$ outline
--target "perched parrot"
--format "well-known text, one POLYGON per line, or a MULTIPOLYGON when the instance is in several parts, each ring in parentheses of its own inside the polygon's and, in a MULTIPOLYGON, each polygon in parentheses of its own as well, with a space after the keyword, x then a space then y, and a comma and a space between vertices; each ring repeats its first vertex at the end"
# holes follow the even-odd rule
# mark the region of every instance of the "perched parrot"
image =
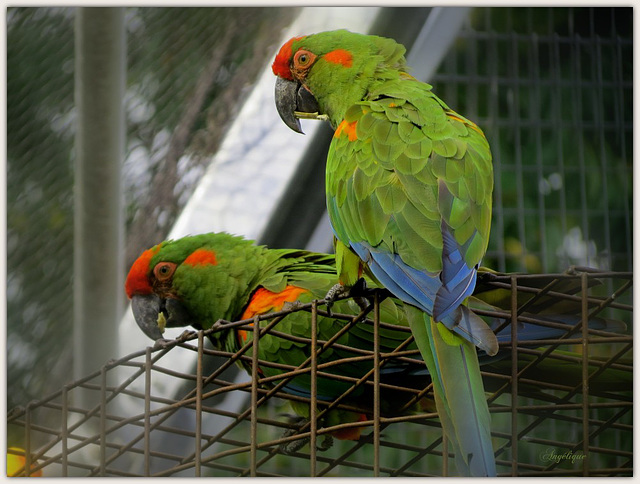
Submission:
MULTIPOLYGON (((142 253, 132 266, 125 283, 137 324, 153 340, 161 338, 164 327, 192 326, 197 329, 210 329, 217 320, 235 321, 246 319, 285 308, 285 304, 322 299, 335 281, 335 259, 333 255, 283 249, 273 250, 225 233, 211 233, 163 242, 142 253)), ((317 355, 321 371, 317 383, 318 400, 331 403, 373 368, 373 359, 344 361, 348 358, 362 357, 364 350, 370 355, 374 348, 372 324, 368 321, 353 325, 329 348, 317 355)), ((261 377, 273 377, 287 373, 282 364, 297 368, 310 357, 311 315, 306 311, 297 311, 289 314, 268 333, 262 336, 258 345, 261 377)), ((431 396, 412 402, 415 393, 427 387, 432 379, 419 356, 405 355, 387 359, 381 370, 381 412, 385 417, 432 409, 431 396)), ((380 349, 387 355, 409 340, 401 350, 418 352, 409 327, 411 318, 420 317, 419 310, 393 297, 381 300, 380 349)), ((361 410, 353 411, 337 408, 326 413, 320 423, 326 427, 341 423, 368 420, 373 413, 371 385, 360 385, 341 403, 361 410)), ((254 336, 251 331, 224 328, 208 335, 215 347, 234 354, 254 336)), ((526 322, 518 328, 519 340, 559 338, 566 330, 526 322)), ((350 323, 330 316, 319 314, 317 325, 319 345, 329 340, 350 323)), ((308 373, 287 379, 282 391, 291 395, 311 397, 311 382, 308 373)), ((499 363, 501 355, 490 357, 480 350, 491 371, 510 375, 510 364, 499 363)), ((357 315, 361 309, 350 298, 335 301, 336 312, 357 315)), ((494 293, 486 286, 481 288, 483 297, 495 303, 509 305, 510 298, 494 293)), ((625 326, 595 317, 591 324, 594 328, 618 331, 625 326)), ((358 439, 362 427, 334 432, 338 439, 358 439)), ((546 315, 547 321, 572 325, 580 320, 570 315, 561 316, 546 315)), ((291 402, 297 416, 309 418, 309 407, 296 402, 291 402)), ((496 308, 487 302, 471 297, 469 303, 483 309, 496 308)), ((510 342, 510 326, 497 333, 499 342, 510 342)), ((562 374, 581 378, 581 369, 574 366, 563 370, 562 374)), ((375 280, 367 279, 371 288, 379 287, 375 280)), ((535 375, 536 381, 545 381, 547 375, 535 375)), ((491 324, 498 327, 504 320, 494 320, 491 324)), ((241 361, 247 371, 251 371, 248 363, 241 361)), ((552 378, 561 378, 556 370, 552 378)))
POLYGON ((292 38, 280 48, 271 68, 276 76, 276 107, 285 124, 301 133, 299 117, 327 119, 335 130, 328 154, 326 170, 326 197, 328 214, 336 240, 336 262, 340 289, 352 288, 365 269, 398 298, 425 312, 409 320, 416 342, 434 380, 436 405, 445 431, 453 446, 459 471, 468 476, 493 476, 496 472, 490 433, 490 419, 474 345, 492 355, 498 351, 497 339, 485 322, 466 307, 465 299, 473 293, 478 268, 488 244, 491 219, 493 180, 490 146, 480 128, 452 110, 431 91, 431 86, 408 75, 404 47, 391 39, 339 30, 292 38))
MULTIPOLYGON (((273 250, 253 245, 251 241, 224 233, 211 233, 164 242, 144 252, 131 267, 125 286, 137 324, 153 340, 161 338, 163 327, 177 327, 192 326, 197 329, 210 329, 217 320, 237 321, 283 309, 287 303, 305 303, 323 298, 335 281, 334 257, 330 255, 283 249, 273 250)), ((310 357, 310 312, 299 311, 289 315, 259 341, 259 357, 262 362, 273 362, 297 367, 310 357), (303 342, 286 339, 287 335, 307 339, 303 342)), ((317 384, 318 400, 332 402, 354 384, 352 382, 339 377, 362 378, 372 367, 372 358, 367 361, 356 361, 326 368, 322 372, 337 375, 336 379, 319 377, 317 384)), ((337 340, 336 345, 319 354, 318 365, 362 355, 357 349, 372 351, 373 325, 361 323, 356 325, 337 340)), ((402 307, 390 298, 380 303, 381 319, 405 328, 381 328, 381 351, 387 353, 412 336, 402 307)), ((409 362, 405 359, 389 360, 381 370, 382 383, 391 383, 417 389, 425 388, 430 380, 423 365, 409 362)), ((326 427, 340 423, 366 420, 372 413, 372 385, 362 385, 352 392, 344 403, 363 410, 359 413, 335 409, 325 414, 322 423, 326 427)), ((215 347, 233 353, 253 338, 253 332, 242 330, 212 332, 209 337, 215 347)), ((399 392, 382 388, 381 411, 387 415, 395 414, 415 393, 399 392)), ((318 341, 323 342, 328 340, 349 323, 342 320, 318 316, 318 341)), ((282 391, 294 395, 310 397, 310 377, 307 373, 288 380, 282 391)), ((335 305, 337 312, 356 315, 361 311, 352 300, 338 300, 335 305)), ((261 377, 270 377, 291 371, 265 364, 258 369, 261 377)), ((358 439, 361 427, 336 433, 335 437, 342 439, 358 439)), ((293 410, 302 417, 309 417, 309 409, 292 401, 293 410)), ((248 363, 241 361, 245 369, 250 372, 248 363)), ((408 349, 417 349, 414 343, 408 349)))

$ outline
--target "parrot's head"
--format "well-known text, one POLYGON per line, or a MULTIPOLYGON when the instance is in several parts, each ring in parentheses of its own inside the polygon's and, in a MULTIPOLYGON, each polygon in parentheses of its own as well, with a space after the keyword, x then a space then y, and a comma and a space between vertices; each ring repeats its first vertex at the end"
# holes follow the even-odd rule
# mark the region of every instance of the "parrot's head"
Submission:
POLYGON ((334 128, 341 122, 348 107, 364 99, 371 88, 377 83, 398 77, 406 68, 404 55, 405 47, 391 39, 369 35, 353 33, 346 30, 336 30, 305 36, 292 38, 281 47, 272 65, 272 69, 277 78, 275 93, 277 110, 285 124, 295 131, 302 133, 299 117, 314 117, 314 113, 328 118, 334 128), (305 116, 304 113, 311 113, 311 116, 305 116))
POLYGON ((192 326, 198 329, 211 327, 218 319, 233 317, 241 309, 236 307, 245 292, 250 291, 247 275, 256 264, 251 241, 224 233, 212 233, 181 238, 176 240, 163 242, 143 252, 131 267, 125 283, 125 292, 132 302, 132 310, 137 324, 147 336, 155 340, 161 338, 165 327, 179 327, 192 326))

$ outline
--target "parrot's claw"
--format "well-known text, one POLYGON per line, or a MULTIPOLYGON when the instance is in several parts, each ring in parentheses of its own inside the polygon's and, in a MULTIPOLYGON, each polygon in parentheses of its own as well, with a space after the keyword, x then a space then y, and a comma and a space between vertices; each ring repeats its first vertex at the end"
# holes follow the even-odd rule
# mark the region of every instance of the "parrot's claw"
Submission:
POLYGON ((288 310, 293 311, 298 309, 302 307, 303 305, 300 301, 296 300, 297 301, 286 301, 283 305, 283 310, 288 310))
POLYGON ((325 451, 329 449, 333 446, 333 437, 329 434, 325 434, 323 437, 321 444, 317 446, 317 450, 324 451, 325 451))
MULTIPOLYGON (((286 443, 280 444, 279 448, 280 452, 286 455, 291 455, 298 451, 307 444, 309 443, 310 439, 309 437, 305 437, 286 443)), ((316 449, 323 452, 329 449, 333 446, 333 437, 329 434, 325 434, 322 439, 319 445, 316 445, 316 449)), ((282 436, 285 437, 295 434, 296 430, 291 429, 286 431, 282 436)))
POLYGON ((160 338, 156 340, 154 344, 153 349, 164 349, 167 347, 171 340, 169 340, 164 338, 160 338))
MULTIPOLYGON (((291 455, 299 450, 311 440, 307 437, 299 439, 289 442, 284 443, 279 445, 280 452, 286 455, 291 455)), ((296 431, 286 431, 283 436, 286 437, 293 434, 296 431)))
MULTIPOLYGON (((302 437, 302 438, 284 443, 279 445, 279 449, 283 454, 290 455, 296 452, 309 443, 311 439, 308 437, 302 437)), ((299 426, 299 428, 292 428, 288 429, 283 433, 282 437, 289 437, 295 435, 299 430, 299 429, 309 422, 309 420, 303 417, 286 414, 282 414, 288 418, 290 422, 299 426)), ((325 451, 331 448, 333 444, 333 437, 329 434, 324 434, 323 438, 319 445, 316 443, 316 449, 320 451, 325 451)))
POLYGON ((337 298, 341 295, 345 293, 346 289, 344 285, 340 283, 336 283, 332 288, 330 288, 325 297, 324 300, 326 304, 326 309, 328 314, 331 315, 331 308, 337 298))

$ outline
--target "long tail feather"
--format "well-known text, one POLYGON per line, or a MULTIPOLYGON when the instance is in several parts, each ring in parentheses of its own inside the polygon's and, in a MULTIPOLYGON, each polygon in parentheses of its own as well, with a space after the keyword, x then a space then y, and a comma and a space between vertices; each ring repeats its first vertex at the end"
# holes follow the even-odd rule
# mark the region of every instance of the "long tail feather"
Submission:
POLYGON ((496 476, 495 461, 490 432, 490 417, 475 348, 470 342, 457 337, 452 343, 444 340, 441 331, 449 332, 444 326, 440 326, 427 315, 417 313, 410 317, 411 329, 419 349, 432 376, 436 404, 443 428, 453 447, 456 457, 456 465, 460 474, 474 476, 496 476))

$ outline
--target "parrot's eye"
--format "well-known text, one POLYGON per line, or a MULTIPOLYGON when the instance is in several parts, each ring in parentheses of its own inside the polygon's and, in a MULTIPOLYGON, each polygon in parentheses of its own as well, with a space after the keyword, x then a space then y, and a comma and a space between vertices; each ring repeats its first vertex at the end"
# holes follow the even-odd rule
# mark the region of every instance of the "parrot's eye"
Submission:
POLYGON ((293 60, 294 62, 294 68, 304 68, 309 66, 315 59, 316 55, 308 51, 304 50, 299 50, 295 55, 293 60))
POLYGON ((153 272, 155 276, 158 280, 163 281, 169 279, 173 274, 176 268, 176 264, 165 262, 164 263, 160 263, 156 265, 153 272))

